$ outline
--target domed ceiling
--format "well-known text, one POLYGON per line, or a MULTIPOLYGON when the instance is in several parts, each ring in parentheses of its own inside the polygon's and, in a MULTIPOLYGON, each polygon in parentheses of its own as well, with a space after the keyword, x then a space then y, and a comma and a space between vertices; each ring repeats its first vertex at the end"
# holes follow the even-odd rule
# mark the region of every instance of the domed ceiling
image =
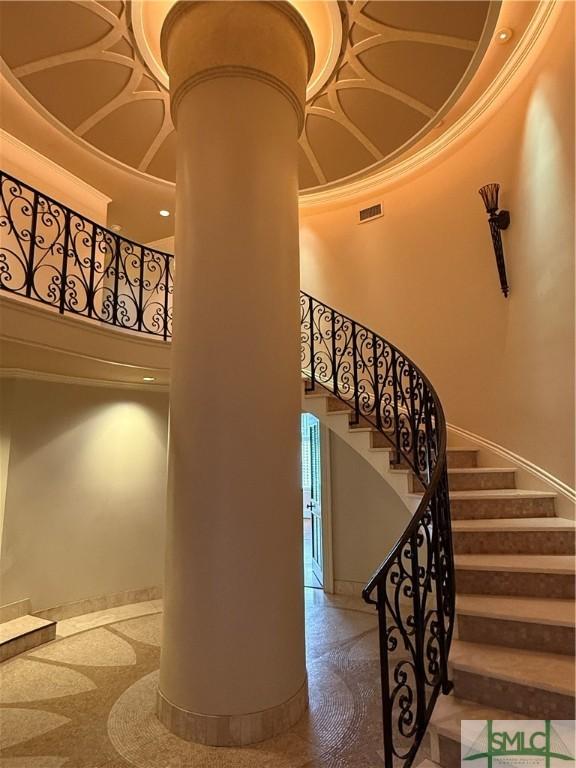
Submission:
MULTIPOLYGON (((301 190, 311 190, 348 181, 376 172, 435 126, 465 87, 480 62, 495 25, 499 3, 476 1, 354 0, 350 2, 307 0, 302 4, 304 18, 315 15, 323 32, 322 42, 314 31, 317 53, 322 48, 321 69, 308 92, 305 126, 300 142, 299 172, 301 190)), ((0 2, 0 52, 4 65, 37 108, 44 110, 66 131, 104 155, 148 176, 173 182, 175 178, 175 135, 170 116, 166 77, 150 43, 150 19, 146 10, 170 3, 75 0, 54 2, 47 0, 0 2)))

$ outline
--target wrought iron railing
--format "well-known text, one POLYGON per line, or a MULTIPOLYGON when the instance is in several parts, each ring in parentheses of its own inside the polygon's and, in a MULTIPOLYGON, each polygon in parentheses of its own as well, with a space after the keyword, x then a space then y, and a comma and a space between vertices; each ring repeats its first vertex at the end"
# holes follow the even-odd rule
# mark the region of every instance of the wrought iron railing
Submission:
POLYGON ((133 331, 144 332, 167 339, 171 334, 173 277, 173 256, 128 240, 70 209, 5 173, 0 171, 0 289, 49 305, 62 313, 70 313, 133 331))
MULTIPOLYGON (((391 448, 391 463, 409 468, 424 495, 410 523, 363 591, 364 600, 376 606, 379 620, 385 768, 398 764, 409 768, 419 748, 438 695, 450 691, 447 662, 454 621, 454 575, 446 459, 446 427, 441 404, 430 382, 410 359, 381 336, 308 295, 301 292, 301 331, 302 371, 308 379, 308 390, 321 386, 350 406, 355 423, 368 423, 381 433, 391 448)), ((169 339, 171 332, 174 257, 130 241, 84 217, 8 175, 0 172, 0 289, 88 319, 169 339)))
POLYGON ((399 764, 407 768, 412 764, 424 735, 439 693, 450 691, 447 662, 454 622, 455 596, 446 456, 446 425, 440 401, 428 379, 408 357, 379 335, 306 294, 301 292, 301 324, 302 370, 308 378, 308 388, 313 391, 318 383, 351 407, 355 423, 368 423, 382 434, 391 448, 391 463, 409 468, 424 496, 405 530, 363 591, 365 601, 376 606, 379 619, 384 755, 386 768, 399 764))

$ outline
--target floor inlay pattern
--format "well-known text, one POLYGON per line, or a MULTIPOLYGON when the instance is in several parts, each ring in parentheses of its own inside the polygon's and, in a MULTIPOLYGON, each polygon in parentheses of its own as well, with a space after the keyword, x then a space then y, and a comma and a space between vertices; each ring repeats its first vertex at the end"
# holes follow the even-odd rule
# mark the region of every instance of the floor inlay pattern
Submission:
POLYGON ((306 590, 308 671, 310 695, 310 710, 290 732, 260 744, 242 748, 216 748, 190 744, 169 733, 154 716, 155 694, 158 677, 161 617, 159 613, 127 618, 120 612, 119 621, 111 622, 107 613, 105 627, 92 627, 5 662, 0 668, 0 685, 4 707, 1 713, 3 768, 167 768, 369 768, 382 765, 376 615, 367 612, 359 600, 331 598, 315 590, 306 590))

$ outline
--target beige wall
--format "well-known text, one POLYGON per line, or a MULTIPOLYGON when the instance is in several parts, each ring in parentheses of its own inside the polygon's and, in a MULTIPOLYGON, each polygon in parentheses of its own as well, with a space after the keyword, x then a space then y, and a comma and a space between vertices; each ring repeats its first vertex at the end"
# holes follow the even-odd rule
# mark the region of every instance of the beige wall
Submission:
POLYGON ((5 441, 9 416, 11 429, 1 564, 1 605, 30 597, 33 611, 37 611, 81 599, 161 584, 163 567, 167 409, 167 394, 25 380, 1 380, 0 433, 5 441))
POLYGON ((365 583, 388 553, 409 521, 409 512, 389 485, 358 453, 335 434, 330 434, 330 465, 334 576, 335 581, 356 582, 365 583))
MULTIPOLYGON (((17 379, 0 379, 0 502, 6 498, 0 567, 0 605, 31 597, 34 612, 89 598, 162 584, 164 534, 167 394, 17 379)), ((389 550, 407 523, 408 513, 387 483, 345 442, 332 433, 330 444, 334 580, 364 583, 389 550)))
POLYGON ((367 224, 356 224, 360 203, 316 214, 303 213, 301 221, 302 288, 386 336, 415 360, 431 378, 443 401, 449 422, 482 436, 535 463, 569 485, 574 486, 574 53, 573 49, 574 5, 567 2, 552 37, 526 78, 484 127, 438 164, 363 203, 382 200, 385 216, 367 224), (501 294, 486 217, 477 189, 489 182, 501 183, 501 206, 511 210, 512 224, 503 237, 511 292, 507 300, 501 294))

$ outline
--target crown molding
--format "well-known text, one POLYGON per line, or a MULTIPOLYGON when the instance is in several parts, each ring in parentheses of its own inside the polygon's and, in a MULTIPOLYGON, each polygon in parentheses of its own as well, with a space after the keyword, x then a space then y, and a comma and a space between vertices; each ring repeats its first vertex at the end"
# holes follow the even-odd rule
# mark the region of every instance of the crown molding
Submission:
POLYGON ((123 382, 123 381, 89 377, 75 376, 15 368, 0 369, 0 380, 27 380, 51 383, 68 384, 113 389, 122 389, 142 391, 150 391, 167 393, 169 390, 169 384, 162 384, 138 382, 123 382))
POLYGON ((346 185, 339 184, 333 188, 299 195, 299 207, 302 212, 340 203, 350 202, 360 197, 372 195, 422 169, 466 137, 472 130, 476 130, 489 120, 511 88, 517 87, 538 55, 555 23, 562 4, 561 0, 541 0, 520 41, 494 80, 475 103, 451 126, 435 140, 412 155, 372 175, 346 185))

